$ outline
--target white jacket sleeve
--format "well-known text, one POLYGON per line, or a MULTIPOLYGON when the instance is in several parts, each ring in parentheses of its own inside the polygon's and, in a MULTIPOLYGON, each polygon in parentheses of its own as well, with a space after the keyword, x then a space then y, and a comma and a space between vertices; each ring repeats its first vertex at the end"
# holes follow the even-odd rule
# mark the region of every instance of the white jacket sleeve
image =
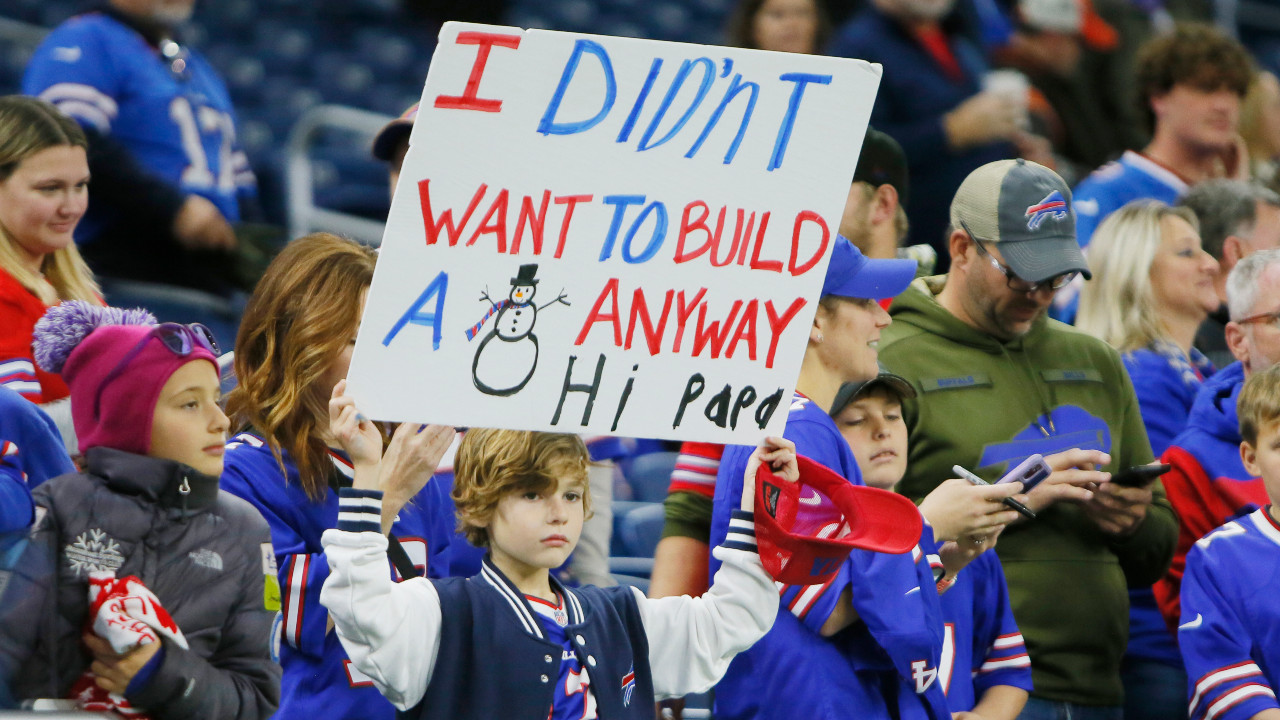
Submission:
POLYGON ((321 539, 331 572, 321 591, 320 603, 328 610, 344 649, 356 668, 371 678, 379 691, 397 708, 405 711, 421 701, 433 672, 440 646, 441 608, 438 594, 429 580, 415 577, 396 584, 392 579, 386 554, 387 538, 380 532, 381 492, 341 489, 338 528, 325 531, 321 539))
POLYGON ((698 598, 686 596, 648 599, 635 590, 649 646, 650 665, 655 693, 658 699, 706 691, 719 681, 735 656, 750 647, 769 631, 778 611, 779 597, 776 585, 763 569, 756 550, 753 514, 735 510, 725 542, 712 552, 722 563, 708 592, 698 598))

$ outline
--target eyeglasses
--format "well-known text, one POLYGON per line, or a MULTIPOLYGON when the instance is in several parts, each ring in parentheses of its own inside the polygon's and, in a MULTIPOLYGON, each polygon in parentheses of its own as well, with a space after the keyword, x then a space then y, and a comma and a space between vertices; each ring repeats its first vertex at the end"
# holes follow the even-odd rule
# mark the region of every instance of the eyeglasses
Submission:
POLYGON ((1275 326, 1280 325, 1280 310, 1262 313, 1246 317, 1235 322, 1239 324, 1246 324, 1258 322, 1264 322, 1270 325, 1275 326))
POLYGON ((99 418, 101 397, 105 387, 118 377, 128 365, 144 348, 149 341, 154 338, 159 339, 165 348, 178 357, 185 357, 191 354, 196 347, 202 347, 216 356, 220 354, 218 344, 211 330, 199 323, 185 325, 174 323, 162 323, 152 328, 113 368, 99 385, 94 399, 94 418, 96 422, 99 418))
POLYGON ((973 239, 981 254, 985 255, 992 266, 1002 273, 1006 278, 1008 287, 1015 292, 1029 294, 1034 293, 1046 287, 1056 291, 1068 285, 1079 275, 1079 271, 1070 271, 1039 282, 1033 283, 1020 278, 1012 269, 995 259, 984 246, 982 241, 962 224, 963 229, 973 239))

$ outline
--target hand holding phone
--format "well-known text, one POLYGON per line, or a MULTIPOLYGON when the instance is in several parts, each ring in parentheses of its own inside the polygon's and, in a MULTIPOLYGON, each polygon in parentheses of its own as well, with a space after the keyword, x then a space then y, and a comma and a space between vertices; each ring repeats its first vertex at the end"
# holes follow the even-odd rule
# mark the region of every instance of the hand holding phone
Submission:
POLYGON ((1001 478, 996 484, 1001 484, 1011 482, 1020 482, 1023 486, 1023 494, 1028 493, 1041 482, 1052 474, 1052 470, 1041 454, 1032 454, 1001 478))
POLYGON ((1145 487, 1170 470, 1171 466, 1167 464, 1155 464, 1134 466, 1112 475, 1111 482, 1124 487, 1145 487))

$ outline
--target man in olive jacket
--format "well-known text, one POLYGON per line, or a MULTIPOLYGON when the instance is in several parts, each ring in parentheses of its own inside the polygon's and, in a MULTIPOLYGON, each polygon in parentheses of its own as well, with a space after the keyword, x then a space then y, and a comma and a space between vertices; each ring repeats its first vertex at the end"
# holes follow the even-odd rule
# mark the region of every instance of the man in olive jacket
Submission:
POLYGON ((898 490, 917 500, 953 474, 956 463, 993 482, 1034 452, 1046 456, 1055 472, 1027 497, 1038 518, 1010 526, 998 541, 1014 611, 1031 657, 1035 690, 1020 719, 1069 716, 1119 718, 1123 694, 1119 670, 1128 634, 1128 587, 1149 586, 1169 565, 1177 535, 1177 521, 1159 482, 1138 489, 1109 484, 1109 473, 1153 461, 1136 398, 1118 354, 1105 343, 1045 317, 1056 290, 1088 270, 1075 239, 1075 218, 1069 189, 1053 171, 1022 159, 991 163, 974 171, 959 188, 951 207, 951 274, 918 280, 890 306, 894 323, 883 332, 881 361, 916 385, 918 399, 903 402, 910 440, 909 466, 898 490))

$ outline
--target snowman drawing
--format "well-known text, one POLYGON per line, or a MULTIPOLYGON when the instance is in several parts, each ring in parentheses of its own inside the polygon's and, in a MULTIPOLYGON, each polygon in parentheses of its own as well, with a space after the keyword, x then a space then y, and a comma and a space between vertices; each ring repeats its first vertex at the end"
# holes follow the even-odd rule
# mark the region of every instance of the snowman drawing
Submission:
POLYGON ((475 387, 486 394, 498 396, 508 396, 519 392, 533 376, 537 364, 539 349, 537 336, 533 333, 537 312, 557 303, 570 305, 563 290, 557 298, 539 307, 533 301, 539 280, 535 278, 538 264, 524 264, 519 267, 517 276, 510 279, 511 289, 507 299, 495 303, 490 297, 487 288, 479 298, 491 305, 484 317, 466 332, 469 341, 474 339, 489 320, 493 319, 494 324, 479 345, 473 358, 472 375, 475 387))

